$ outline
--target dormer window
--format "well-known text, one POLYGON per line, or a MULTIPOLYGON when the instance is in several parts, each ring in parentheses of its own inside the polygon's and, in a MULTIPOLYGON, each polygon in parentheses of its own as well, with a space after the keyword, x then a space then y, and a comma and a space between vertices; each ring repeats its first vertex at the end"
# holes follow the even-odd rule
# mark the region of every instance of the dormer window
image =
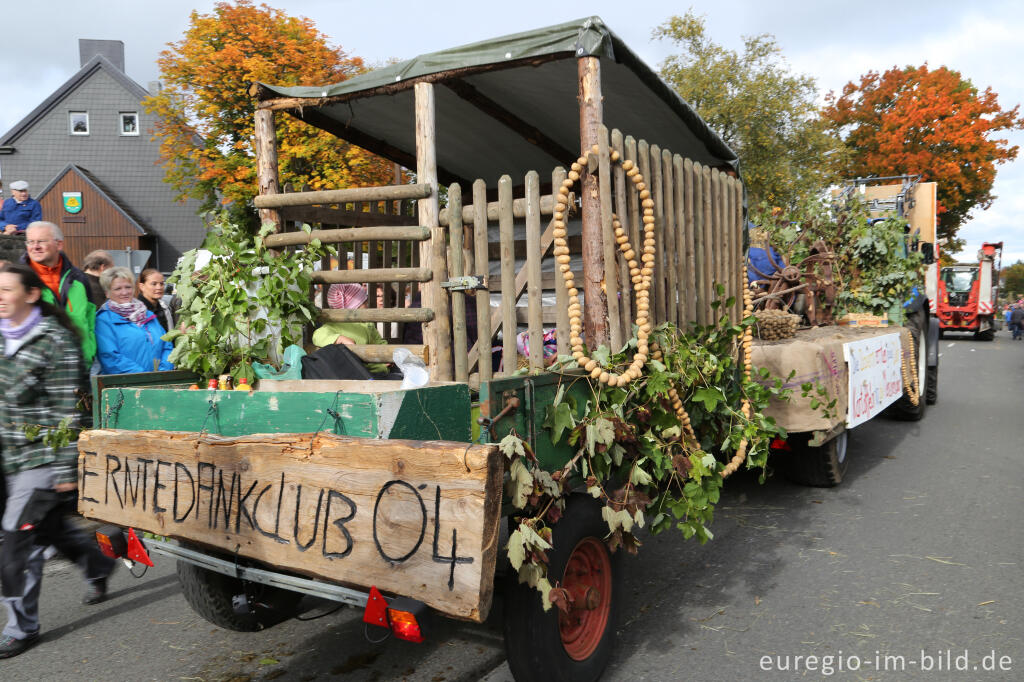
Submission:
POLYGON ((119 133, 123 136, 139 136, 138 112, 121 112, 119 115, 119 133))
POLYGON ((70 135, 89 135, 89 120, 87 112, 70 112, 69 115, 70 135))

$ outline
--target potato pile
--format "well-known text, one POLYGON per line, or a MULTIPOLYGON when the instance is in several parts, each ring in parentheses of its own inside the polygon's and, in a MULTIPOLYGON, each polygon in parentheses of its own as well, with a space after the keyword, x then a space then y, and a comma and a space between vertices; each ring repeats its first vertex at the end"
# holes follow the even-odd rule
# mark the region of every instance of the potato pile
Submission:
POLYGON ((779 340, 793 337, 800 320, 801 316, 774 309, 756 311, 754 315, 756 319, 755 332, 758 337, 763 340, 779 340))

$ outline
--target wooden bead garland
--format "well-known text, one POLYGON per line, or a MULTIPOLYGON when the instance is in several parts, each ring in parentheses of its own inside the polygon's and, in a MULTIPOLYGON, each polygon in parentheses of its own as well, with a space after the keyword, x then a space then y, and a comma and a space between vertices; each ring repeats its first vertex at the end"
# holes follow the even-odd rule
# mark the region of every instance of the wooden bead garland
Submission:
POLYGON ((912 366, 917 368, 916 347, 913 336, 909 330, 904 328, 901 333, 902 338, 905 339, 910 351, 909 353, 910 359, 904 358, 901 367, 901 371, 903 382, 908 398, 913 406, 918 406, 920 398, 920 378, 917 371, 914 372, 914 379, 911 383, 909 367, 912 366))
MULTIPOLYGON (((720 473, 724 479, 739 469, 745 460, 748 445, 748 441, 745 437, 741 442, 735 454, 720 473)), ((744 332, 743 337, 744 376, 747 381, 751 379, 753 334, 752 328, 748 326, 744 332)), ((750 317, 753 313, 753 302, 750 288, 745 287, 743 296, 744 300, 744 318, 750 317)), ((748 399, 744 399, 741 408, 744 417, 749 419, 751 412, 751 407, 748 399)), ((744 265, 741 281, 747 282, 747 270, 744 265)))
MULTIPOLYGON (((641 174, 632 160, 621 160, 621 166, 639 193, 643 210, 644 244, 639 264, 636 259, 637 253, 616 215, 612 216, 616 242, 629 268, 637 299, 637 314, 635 322, 638 328, 637 352, 628 368, 621 374, 610 372, 584 353, 582 336, 582 310, 569 261, 566 224, 564 218, 568 206, 570 189, 576 182, 587 163, 587 156, 580 156, 571 166, 567 178, 560 187, 554 211, 553 231, 554 247, 559 269, 564 279, 569 299, 570 347, 575 361, 596 380, 611 386, 623 386, 639 378, 649 355, 648 337, 652 327, 649 320, 649 302, 655 250, 654 229, 654 202, 641 174)), ((620 154, 612 149, 610 156, 612 162, 620 162, 620 154)), ((598 154, 599 146, 593 145, 592 152, 598 154)))
MULTIPOLYGON (((637 299, 637 314, 635 322, 638 329, 637 352, 628 368, 621 374, 610 372, 584 353, 582 336, 582 310, 570 263, 565 216, 569 206, 569 193, 587 163, 587 156, 581 156, 572 164, 566 178, 560 186, 553 217, 554 254, 564 280, 569 299, 570 347, 575 361, 597 381, 612 386, 623 386, 640 377, 648 357, 660 359, 662 354, 656 343, 649 345, 648 340, 652 327, 649 320, 650 292, 656 249, 654 233, 654 202, 639 169, 632 160, 621 160, 618 152, 612 149, 610 156, 612 163, 619 162, 627 177, 633 182, 641 200, 644 237, 640 262, 636 260, 637 252, 631 243, 617 216, 613 215, 613 226, 616 242, 627 264, 637 299)), ((689 416, 675 387, 670 387, 668 394, 672 407, 680 421, 682 432, 694 441, 698 441, 689 416)), ((743 335, 744 376, 749 382, 752 368, 751 355, 753 332, 748 326, 743 335)), ((748 441, 743 439, 736 453, 720 474, 724 478, 735 472, 745 460, 748 441)), ((754 311, 750 289, 744 288, 744 317, 749 317, 754 311)), ((745 418, 749 418, 751 413, 750 400, 744 399, 741 410, 745 418)), ((742 281, 747 282, 747 272, 744 266, 742 281)), ((591 152, 598 153, 600 148, 594 144, 591 152)))

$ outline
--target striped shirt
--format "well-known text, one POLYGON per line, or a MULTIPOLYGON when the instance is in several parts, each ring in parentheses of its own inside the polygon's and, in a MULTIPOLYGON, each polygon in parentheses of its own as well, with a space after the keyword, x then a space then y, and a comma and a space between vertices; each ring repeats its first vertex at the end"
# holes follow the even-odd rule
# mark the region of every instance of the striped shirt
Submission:
POLYGON ((77 443, 73 442, 56 450, 42 441, 46 427, 56 427, 65 417, 70 417, 70 428, 77 432, 81 427, 82 411, 78 404, 87 381, 78 340, 52 317, 44 316, 28 334, 13 355, 0 357, 0 442, 2 446, 2 466, 4 474, 11 474, 51 464, 57 473, 57 483, 74 483, 77 479, 77 443), (44 430, 35 439, 29 440, 24 431, 25 426, 40 425, 44 430))

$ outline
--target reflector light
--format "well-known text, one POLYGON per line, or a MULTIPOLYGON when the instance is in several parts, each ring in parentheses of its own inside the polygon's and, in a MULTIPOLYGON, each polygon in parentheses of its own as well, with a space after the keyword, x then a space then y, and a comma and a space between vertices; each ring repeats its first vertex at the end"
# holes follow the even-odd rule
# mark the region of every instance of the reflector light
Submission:
POLYGON ((363 622, 377 626, 387 628, 388 624, 387 601, 375 586, 371 586, 363 617, 363 622))
POLYGON ((144 545, 135 533, 134 529, 129 529, 128 533, 127 548, 125 555, 127 558, 153 568, 154 565, 149 557, 144 545))
POLYGON ((98 546, 100 550, 104 555, 115 559, 125 556, 127 549, 127 543, 123 531, 119 528, 115 526, 105 526, 95 531, 95 535, 98 546))

